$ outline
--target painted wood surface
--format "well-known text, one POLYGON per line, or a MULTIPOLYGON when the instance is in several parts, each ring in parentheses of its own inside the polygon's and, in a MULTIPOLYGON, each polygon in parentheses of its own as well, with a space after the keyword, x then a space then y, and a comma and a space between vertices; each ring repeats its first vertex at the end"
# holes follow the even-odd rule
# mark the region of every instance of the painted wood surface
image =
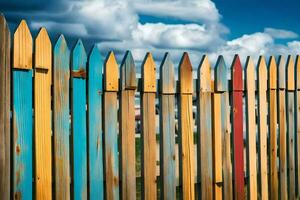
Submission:
POLYGON ((246 63, 246 71, 245 76, 246 82, 245 80, 246 86, 246 125, 247 157, 247 170, 249 179, 248 186, 248 199, 255 200, 257 199, 257 165, 256 138, 255 105, 255 80, 255 67, 254 65, 251 57, 248 57, 246 63))
POLYGON ((268 173, 267 140, 267 95, 267 71, 265 58, 262 56, 260 56, 258 62, 257 70, 258 88, 258 127, 259 149, 259 162, 260 182, 259 180, 260 186, 260 194, 262 199, 268 199, 268 173))
POLYGON ((52 61, 52 46, 47 32, 45 28, 42 28, 39 33, 35 40, 35 62, 34 91, 34 95, 35 133, 35 194, 37 199, 52 199, 52 159, 51 161, 52 153, 52 141, 51 137, 52 133, 51 126, 52 121, 51 118, 51 93, 52 61))
POLYGON ((89 162, 88 168, 89 180, 89 196, 91 200, 104 199, 104 186, 103 153, 103 146, 102 115, 102 101, 103 85, 102 81, 103 61, 102 57, 98 48, 94 46, 89 56, 88 67, 88 99, 87 103, 88 107, 88 132, 89 144, 88 148, 89 162))
MULTIPOLYGON (((198 163, 200 163, 198 166, 198 172, 200 172, 200 177, 201 199, 213 199, 213 169, 212 161, 213 163, 212 152, 213 151, 212 144, 212 129, 211 94, 212 90, 211 85, 211 71, 209 62, 208 57, 204 54, 200 63, 198 71, 198 78, 199 82, 197 95, 198 101, 198 116, 197 120, 198 134, 199 135, 198 140, 198 163)), ((220 177, 214 177, 218 180, 214 184, 221 182, 220 177)))
POLYGON ((296 56, 295 65, 295 79, 296 77, 295 83, 296 81, 295 88, 295 114, 296 120, 295 118, 296 125, 295 129, 296 129, 295 141, 296 143, 296 164, 295 162, 296 168, 296 184, 297 182, 296 189, 296 197, 299 198, 300 198, 300 55, 298 55, 296 56))
POLYGON ((277 67, 276 62, 274 56, 272 56, 269 61, 268 68, 269 69, 268 73, 268 77, 269 85, 268 83, 269 100, 268 98, 269 106, 269 149, 269 161, 270 169, 269 167, 270 185, 270 199, 278 200, 278 186, 279 182, 278 177, 278 169, 277 164, 278 160, 277 155, 278 147, 277 142, 278 138, 277 133, 277 67))
POLYGON ((222 153, 223 187, 223 199, 233 199, 232 177, 232 173, 231 150, 231 138, 230 115, 229 97, 228 86, 228 82, 227 78, 228 70, 225 63, 223 56, 219 56, 214 70, 215 82, 214 86, 215 88, 215 93, 221 93, 221 103, 220 107, 221 111, 221 123, 222 145, 222 153))
POLYGON ((71 97, 71 110, 72 146, 72 186, 72 194, 74 199, 87 199, 87 139, 86 116, 86 72, 87 56, 83 45, 81 40, 78 40, 73 50, 71 60, 71 86, 72 90, 71 97))
POLYGON ((69 89, 70 67, 70 53, 67 44, 63 35, 61 35, 57 41, 54 47, 53 57, 54 61, 53 70, 53 121, 54 152, 53 154, 54 160, 54 193, 55 199, 70 199, 70 150, 69 152, 70 143, 69 139, 70 133, 69 108, 69 89))
POLYGON ((142 140, 142 198, 148 200, 157 198, 156 183, 156 143, 155 108, 156 82, 156 67, 153 59, 151 53, 147 53, 144 59, 142 66, 142 80, 143 78, 141 97, 141 110, 142 140))
POLYGON ((194 125, 193 116, 192 93, 193 95, 192 66, 188 54, 184 53, 181 59, 179 66, 179 80, 180 84, 179 105, 179 129, 180 139, 179 152, 180 166, 180 175, 182 187, 182 195, 183 199, 187 199, 194 200, 195 198, 194 189, 195 191, 194 180, 194 152, 193 129, 194 125))
POLYGON ((10 193, 11 161, 11 148, 10 144, 11 140, 10 126, 11 126, 10 122, 10 118, 11 92, 10 94, 11 86, 11 73, 10 64, 11 60, 10 56, 11 44, 10 31, 8 25, 4 16, 0 13, 0 199, 10 199, 10 193))
POLYGON ((168 200, 169 199, 176 199, 176 163, 175 140, 175 75, 174 66, 168 53, 166 53, 160 67, 160 75, 161 79, 160 86, 160 123, 160 132, 161 136, 160 147, 160 174, 162 178, 161 181, 162 199, 168 200))
POLYGON ((137 86, 136 79, 135 66, 133 58, 131 52, 127 51, 123 60, 121 66, 120 70, 121 84, 120 109, 120 124, 121 150, 120 159, 121 157, 121 179, 122 183, 121 192, 123 200, 136 200, 136 187, 135 148, 135 91, 137 86))
POLYGON ((231 68, 232 88, 232 120, 233 142, 233 170, 234 178, 233 182, 234 188, 234 199, 239 199, 237 200, 245 199, 244 188, 244 159, 243 152, 244 148, 243 139, 243 85, 242 68, 239 57, 238 55, 235 55, 231 68))
POLYGON ((106 199, 119 199, 119 172, 118 149, 118 126, 117 122, 118 118, 117 98, 118 84, 118 66, 113 52, 110 52, 105 62, 104 69, 104 75, 105 79, 104 86, 104 125, 105 163, 105 175, 106 185, 105 189, 106 199))
POLYGON ((286 148, 287 142, 287 128, 286 119, 287 121, 286 114, 286 98, 285 96, 286 92, 285 87, 286 79, 285 75, 286 69, 285 64, 285 60, 283 56, 280 56, 278 60, 277 67, 278 65, 278 90, 279 88, 278 95, 278 108, 279 114, 278 112, 279 128, 279 156, 280 178, 280 199, 288 199, 288 193, 287 186, 288 182, 287 177, 287 146, 286 148))
POLYGON ((13 178, 13 199, 31 199, 33 190, 32 181, 33 173, 32 148, 33 132, 32 101, 33 103, 32 95, 32 38, 26 22, 22 20, 17 29, 14 35, 14 57, 19 59, 20 62, 14 62, 12 73, 13 83, 13 101, 12 99, 13 107, 13 178), (26 53, 22 50, 24 46, 28 47, 26 53), (26 64, 26 70, 18 70, 26 64), (31 56, 27 57, 29 53, 31 56))

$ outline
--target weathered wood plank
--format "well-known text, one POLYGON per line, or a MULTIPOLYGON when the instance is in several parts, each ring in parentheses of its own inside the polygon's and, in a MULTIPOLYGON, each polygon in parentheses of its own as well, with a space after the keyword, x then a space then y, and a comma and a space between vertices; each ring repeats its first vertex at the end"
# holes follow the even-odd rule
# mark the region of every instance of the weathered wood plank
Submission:
POLYGON ((215 89, 215 93, 221 93, 221 119, 222 149, 222 156, 223 178, 223 198, 227 200, 233 198, 232 179, 232 173, 231 150, 231 137, 230 130, 231 132, 230 123, 230 108, 229 103, 228 82, 227 77, 228 71, 223 56, 219 56, 214 70, 215 76, 215 83, 214 85, 215 89))
POLYGON ((252 200, 256 200, 257 198, 257 165, 256 160, 257 162, 256 151, 256 133, 255 110, 255 68, 252 60, 251 57, 248 57, 246 63, 246 74, 245 72, 246 84, 246 129, 247 151, 247 168, 249 180, 248 187, 248 198, 252 200))
MULTIPOLYGON (((213 150, 212 145, 212 124, 211 120, 212 118, 211 113, 212 115, 211 108, 211 71, 209 62, 208 57, 204 55, 199 66, 198 71, 198 78, 199 82, 197 94, 197 98, 198 100, 197 104, 199 114, 197 120, 198 136, 199 134, 198 141, 198 172, 200 172, 200 177, 201 199, 213 199, 213 172, 212 167, 213 169, 212 160, 213 162, 212 153, 213 150)), ((219 181, 214 183, 215 184, 219 184, 219 181)))
POLYGON ((37 199, 52 199, 52 165, 51 136, 52 132, 51 127, 51 92, 52 60, 52 46, 47 32, 45 28, 42 28, 39 33, 35 40, 35 59, 34 94, 35 128, 35 194, 37 199))
POLYGON ((168 53, 166 53, 160 67, 160 75, 161 79, 160 90, 161 95, 160 96, 160 131, 161 135, 160 148, 160 174, 162 178, 161 185, 162 195, 162 199, 168 200, 169 199, 176 199, 176 163, 175 140, 175 77, 174 66, 172 62, 168 53))
POLYGON ((143 199, 156 199, 157 195, 156 186, 156 135, 155 114, 155 110, 156 80, 155 82, 156 67, 153 59, 151 53, 147 53, 143 62, 142 67, 142 79, 143 83, 141 95, 141 112, 142 120, 141 118, 142 132, 142 146, 143 144, 142 153, 142 195, 143 199))
POLYGON ((286 151, 287 140, 286 119, 287 121, 286 114, 286 107, 285 103, 286 99, 285 93, 286 95, 285 85, 286 81, 285 72, 286 72, 285 65, 284 57, 280 56, 278 60, 278 65, 277 63, 278 69, 278 89, 279 87, 278 96, 278 107, 279 115, 278 113, 279 121, 279 155, 280 177, 280 199, 284 199, 282 200, 288 199, 287 180, 287 149, 286 151))
POLYGON ((87 139, 86 116, 86 82, 85 77, 86 71, 87 57, 82 41, 78 40, 73 50, 71 60, 71 86, 72 90, 71 95, 71 113, 72 147, 72 181, 72 197, 75 199, 87 199, 87 139))
POLYGON ((120 125, 121 151, 120 155, 121 161, 121 179, 122 183, 121 192, 123 200, 136 200, 136 184, 135 151, 135 90, 137 86, 136 81, 135 64, 131 52, 127 51, 121 65, 120 72, 121 82, 122 88, 121 86, 120 109, 120 121, 120 125))
POLYGON ((183 199, 195 200, 194 187, 194 152, 193 131, 194 123, 193 119, 193 115, 192 94, 193 94, 192 67, 188 54, 184 53, 179 65, 179 79, 180 83, 179 106, 179 126, 180 142, 179 149, 180 169, 180 181, 182 185, 182 195, 183 199))
POLYGON ((295 90, 295 112, 296 120, 295 118, 296 128, 296 136, 295 140, 296 144, 296 168, 296 192, 296 196, 299 200, 300 196, 300 55, 298 55, 296 56, 295 65, 295 75, 296 81, 295 90))
POLYGON ((88 148, 89 162, 88 169, 89 173, 89 196, 91 200, 104 199, 104 194, 103 155, 103 142, 102 135, 103 137, 102 124, 102 97, 103 87, 102 78, 103 60, 99 50, 96 46, 94 46, 89 56, 88 69, 88 107, 88 130, 89 144, 88 148))
POLYGON ((105 62, 104 71, 105 82, 104 83, 104 127, 105 161, 105 165, 106 195, 106 199, 119 199, 119 171, 118 148, 118 126, 117 122, 118 114, 117 102, 118 80, 119 75, 118 70, 118 66, 113 52, 110 52, 105 62))
POLYGON ((55 44, 53 56, 54 57, 53 74, 53 126, 54 148, 54 188, 54 193, 55 199, 70 199, 70 159, 69 150, 70 144, 69 137, 70 133, 69 110, 69 93, 70 63, 70 53, 64 37, 65 36, 61 35, 55 44))
POLYGON ((268 74, 268 79, 269 83, 268 87, 269 91, 269 100, 268 98, 269 106, 269 145, 270 143, 269 150, 269 159, 270 187, 269 192, 270 190, 270 199, 278 200, 278 175, 277 160, 278 162, 277 153, 277 147, 278 149, 277 140, 277 86, 277 67, 276 62, 274 56, 271 56, 269 61, 268 68, 269 69, 268 74))
POLYGON ((11 171, 11 164, 10 166, 11 160, 11 149, 10 142, 11 144, 10 121, 10 103, 11 105, 10 98, 11 100, 10 84, 11 80, 10 79, 11 75, 10 62, 10 52, 11 46, 10 48, 11 41, 9 28, 5 18, 1 13, 0 16, 0 199, 10 199, 11 171))
POLYGON ((243 139, 243 87, 242 68, 239 57, 238 55, 235 55, 231 68, 232 88, 232 120, 233 142, 233 167, 234 181, 233 179, 234 185, 234 199, 239 199, 237 200, 245 199, 244 188, 244 161, 243 152, 244 148, 243 139))

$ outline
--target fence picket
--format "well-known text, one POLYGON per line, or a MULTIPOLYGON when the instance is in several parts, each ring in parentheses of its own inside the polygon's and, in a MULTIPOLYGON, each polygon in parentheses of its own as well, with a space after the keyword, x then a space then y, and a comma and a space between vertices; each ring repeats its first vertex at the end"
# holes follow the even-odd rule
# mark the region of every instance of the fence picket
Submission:
POLYGON ((51 96, 52 56, 52 46, 47 32, 45 28, 42 28, 39 33, 35 40, 35 65, 34 88, 34 100, 35 122, 35 187, 36 199, 52 199, 52 162, 51 158, 52 154, 51 149, 51 107, 51 96))
POLYGON ((247 150, 247 168, 249 180, 248 187, 248 198, 252 200, 256 200, 257 198, 257 165, 256 160, 257 162, 256 153, 256 134, 255 111, 255 80, 255 68, 252 60, 251 57, 248 57, 246 63, 246 74, 245 72, 246 84, 246 128, 247 150))
POLYGON ((296 170, 296 196, 299 200, 300 196, 300 55, 298 55, 296 56, 295 65, 295 79, 296 84, 295 85, 296 89, 295 94, 295 112, 296 120, 295 118, 296 128, 296 136, 295 140, 296 144, 296 170))
POLYGON ((53 74, 53 127, 54 149, 54 183, 55 199, 70 199, 70 161, 69 150, 70 144, 69 137, 70 133, 69 110, 69 94, 70 62, 70 53, 67 44, 63 35, 61 35, 55 44, 53 56, 54 57, 53 74))
POLYGON ((234 199, 245 199, 244 190, 244 161, 243 152, 244 148, 243 137, 243 87, 242 68, 239 57, 238 55, 235 55, 232 65, 231 69, 232 81, 232 120, 233 142, 233 165, 234 172, 233 170, 234 178, 234 199))
POLYGON ((13 52, 13 76, 12 74, 13 82, 13 152, 13 175, 14 179, 13 188, 13 199, 31 199, 33 190, 32 183, 33 171, 32 150, 33 131, 32 122, 32 51, 32 38, 26 22, 22 20, 17 29, 14 35, 13 52))
POLYGON ((5 18, 1 13, 0 16, 0 161, 1 159, 0 166, 0 199, 10 199, 10 186, 11 164, 10 166, 11 158, 11 152, 10 154, 11 148, 10 143, 11 139, 10 130, 10 101, 11 97, 10 90, 10 83, 11 85, 10 75, 11 71, 10 67, 10 45, 11 41, 9 28, 5 18))
POLYGON ((188 54, 184 53, 181 59, 179 66, 179 80, 180 84, 179 105, 179 122, 180 146, 179 151, 180 149, 179 158, 181 163, 180 166, 180 175, 182 186, 182 195, 183 199, 195 200, 194 187, 194 183, 195 179, 194 172, 194 137, 193 129, 194 125, 193 116, 193 106, 192 102, 193 88, 193 80, 192 73, 193 75, 192 66, 188 54))
POLYGON ((162 178, 161 180, 162 198, 166 200, 171 199, 176 199, 176 163, 175 140, 175 81, 175 77, 174 66, 172 62, 168 53, 166 53, 160 67, 160 75, 161 79, 160 86, 160 131, 161 135, 160 148, 160 174, 162 178))
POLYGON ((89 173, 89 196, 91 200, 104 199, 104 195, 103 160, 103 142, 102 138, 103 134, 102 127, 102 96, 103 90, 102 79, 103 61, 99 49, 95 46, 94 46, 89 56, 88 69, 88 105, 88 130, 89 144, 88 148, 89 162, 88 169, 89 173))
POLYGON ((119 86, 118 83, 118 66, 113 52, 110 52, 105 62, 104 71, 104 127, 105 161, 105 168, 106 190, 106 199, 119 199, 119 172, 118 149, 118 126, 117 121, 118 115, 118 111, 117 104, 118 106, 117 98, 117 94, 119 86))
POLYGON ((120 108, 120 125, 121 151, 120 158, 121 156, 121 172, 122 188, 121 192, 123 200, 136 200, 136 185, 135 152, 135 91, 137 87, 136 79, 135 66, 133 58, 131 52, 127 51, 121 65, 120 72, 121 81, 120 108))

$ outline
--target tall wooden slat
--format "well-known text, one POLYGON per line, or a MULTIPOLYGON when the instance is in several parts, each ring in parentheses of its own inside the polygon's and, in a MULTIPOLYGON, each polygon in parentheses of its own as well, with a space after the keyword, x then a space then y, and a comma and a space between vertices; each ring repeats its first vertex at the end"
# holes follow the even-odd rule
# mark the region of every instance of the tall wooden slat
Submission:
POLYGON ((33 134, 32 97, 32 38, 26 22, 23 19, 15 32, 13 44, 14 55, 13 76, 12 74, 13 82, 13 178, 14 176, 13 185, 13 199, 31 199, 33 190, 32 183, 33 174, 32 147, 33 134), (27 69, 25 70, 19 70, 21 69, 27 69), (26 66, 26 68, 22 67, 26 66))
POLYGON ((194 125, 193 118, 193 106, 192 101, 193 87, 192 66, 188 54, 184 53, 179 65, 179 80, 180 84, 179 105, 179 125, 180 143, 179 147, 180 152, 179 157, 181 163, 180 166, 180 177, 182 185, 182 195, 183 199, 195 200, 194 187, 194 154, 193 129, 194 125))
POLYGON ((89 56, 88 71, 88 132, 89 144, 88 148, 89 162, 88 175, 89 173, 89 195, 91 200, 104 199, 104 195, 103 160, 103 142, 102 138, 103 134, 102 127, 102 91, 103 93, 102 79, 103 61, 100 52, 96 46, 94 46, 89 56))
POLYGON ((245 199, 244 190, 244 161, 243 152, 244 148, 243 139, 243 85, 242 68, 239 57, 238 55, 235 55, 231 68, 232 90, 232 120, 233 142, 233 169, 234 178, 233 182, 234 188, 234 198, 239 200, 241 199, 245 199))
POLYGON ((10 169, 11 155, 10 151, 11 149, 10 144, 11 140, 10 131, 10 100, 11 96, 10 89, 10 79, 11 75, 10 62, 10 48, 11 41, 9 28, 4 16, 1 13, 0 18, 0 199, 10 199, 10 179, 11 181, 10 174, 11 174, 10 169))
POLYGON ((156 84, 156 67, 153 59, 151 53, 147 53, 143 62, 142 67, 142 82, 141 105, 141 112, 142 120, 141 118, 142 130, 142 142, 143 146, 142 151, 142 195, 143 199, 147 200, 152 199, 156 199, 157 194, 156 187, 156 136, 155 113, 155 106, 156 84))
POLYGON ((246 128, 247 150, 247 168, 249 180, 248 187, 248 198, 252 200, 256 200, 257 198, 257 164, 256 159, 257 161, 256 154, 256 133, 255 110, 255 68, 252 60, 251 57, 248 57, 246 63, 246 71, 245 75, 246 81, 245 80, 246 86, 246 128))
POLYGON ((277 67, 276 62, 274 56, 271 56, 269 61, 268 68, 269 69, 268 76, 269 81, 268 85, 269 99, 268 98, 269 106, 269 145, 269 167, 270 165, 269 171, 270 195, 270 199, 278 200, 278 175, 277 160, 278 162, 277 155, 277 147, 278 149, 277 140, 277 86, 277 67))
POLYGON ((72 148, 72 186, 72 194, 74 199, 87 199, 87 140, 86 117, 86 70, 87 58, 85 50, 81 40, 78 40, 74 48, 72 53, 71 64, 71 86, 72 90, 71 97, 71 108, 72 148))
POLYGON ((63 35, 61 35, 57 41, 55 45, 53 55, 54 59, 53 72, 53 126, 54 148, 54 154, 53 152, 54 160, 54 185, 55 199, 70 199, 70 162, 69 149, 70 145, 69 138, 70 133, 69 110, 69 97, 70 59, 70 53, 63 35))
POLYGON ((285 60, 283 56, 280 56, 278 60, 278 65, 277 63, 278 69, 278 90, 279 88, 278 95, 278 107, 279 115, 278 113, 279 121, 279 155, 280 177, 280 199, 284 199, 282 200, 288 199, 287 186, 287 153, 286 146, 287 142, 286 127, 286 108, 285 104, 286 84, 286 80, 285 71, 286 73, 285 64, 285 60))
POLYGON ((258 90, 258 121, 259 155, 259 162, 260 182, 259 180, 260 186, 260 194, 262 199, 268 199, 268 177, 267 144, 267 98, 266 94, 267 90, 267 71, 265 57, 261 56, 260 55, 257 68, 258 90))
POLYGON ((227 200, 233 198, 232 179, 232 174, 231 151, 231 144, 230 111, 229 101, 228 84, 227 76, 228 72, 223 56, 219 56, 214 70, 215 76, 215 94, 220 92, 221 96, 221 103, 220 107, 221 111, 219 112, 221 116, 221 123, 222 145, 221 150, 222 148, 222 159, 223 179, 223 198, 227 200))
POLYGON ((117 100, 118 84, 118 66, 114 56, 113 52, 110 52, 105 62, 104 71, 104 78, 105 76, 104 85, 104 127, 105 161, 105 165, 106 195, 106 199, 119 199, 119 172, 118 149, 118 126, 117 122, 118 118, 118 110, 117 106, 118 104, 117 100))
POLYGON ((47 32, 45 28, 42 28, 39 33, 35 41, 35 59, 34 96, 35 125, 35 191, 37 199, 52 199, 52 169, 51 136, 52 132, 51 127, 51 92, 52 60, 52 46, 47 32))
POLYGON ((287 85, 286 83, 287 89, 287 112, 288 110, 287 117, 287 126, 288 144, 287 142, 288 148, 288 177, 289 199, 295 199, 296 197, 295 192, 296 188, 295 175, 295 119, 295 72, 295 67, 293 59, 291 55, 289 55, 287 61, 286 65, 287 85))
POLYGON ((133 58, 131 52, 127 51, 121 65, 120 72, 121 81, 121 85, 120 110, 120 127, 121 147, 121 177, 122 183, 121 192, 123 200, 136 200, 136 180, 135 157, 135 91, 137 87, 136 79, 135 66, 133 58))
POLYGON ((175 77, 174 66, 172 62, 168 53, 166 53, 160 67, 160 75, 161 79, 160 86, 160 131, 161 135, 160 152, 160 170, 160 174, 162 178, 161 185, 162 193, 162 199, 176 199, 176 171, 175 132, 175 77))
POLYGON ((297 55, 295 63, 295 79, 296 77, 295 83, 296 81, 295 88, 295 101, 296 99, 295 106, 295 111, 296 119, 295 121, 297 125, 296 126, 296 139, 295 137, 296 143, 296 156, 295 154, 296 160, 296 187, 296 197, 299 198, 300 198, 300 55, 297 55))
MULTIPOLYGON (((198 105, 197 104, 199 114, 197 119, 198 135, 198 159, 198 172, 200 172, 200 177, 201 199, 212 199, 213 195, 213 187, 212 158, 212 150, 213 152, 212 143, 212 138, 211 105, 211 91, 212 93, 211 84, 211 71, 209 62, 208 57, 204 55, 199 66, 198 73, 198 89, 197 93, 198 105)), ((222 177, 214 177, 218 180, 213 184, 217 184, 222 181, 222 177)), ((219 188, 217 192, 220 193, 219 188)), ((216 137, 213 138, 216 139, 216 137)), ((220 196, 220 194, 217 195, 220 196)))

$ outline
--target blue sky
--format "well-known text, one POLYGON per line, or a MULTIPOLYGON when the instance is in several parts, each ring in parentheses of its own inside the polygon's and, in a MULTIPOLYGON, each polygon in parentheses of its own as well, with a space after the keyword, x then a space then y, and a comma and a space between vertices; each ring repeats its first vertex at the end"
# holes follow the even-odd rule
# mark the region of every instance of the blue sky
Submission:
POLYGON ((235 53, 239 53, 244 61, 248 54, 255 58, 259 55, 266 55, 291 54, 295 55, 300 53, 300 11, 299 13, 300 2, 296 0, 287 0, 283 2, 278 0, 214 0, 89 0, 54 0, 50 1, 42 0, 1 0, 0 7, 10 24, 11 29, 14 29, 22 18, 26 19, 34 36, 41 26, 46 26, 53 42, 61 32, 65 35, 71 49, 77 38, 82 38, 88 51, 94 43, 98 45, 104 56, 110 50, 115 50, 119 61, 127 49, 131 50, 136 61, 141 62, 146 52, 151 51, 158 62, 162 59, 164 52, 169 51, 176 64, 184 51, 188 51, 196 68, 203 54, 208 54, 213 65, 218 55, 223 54, 229 63, 235 53))

